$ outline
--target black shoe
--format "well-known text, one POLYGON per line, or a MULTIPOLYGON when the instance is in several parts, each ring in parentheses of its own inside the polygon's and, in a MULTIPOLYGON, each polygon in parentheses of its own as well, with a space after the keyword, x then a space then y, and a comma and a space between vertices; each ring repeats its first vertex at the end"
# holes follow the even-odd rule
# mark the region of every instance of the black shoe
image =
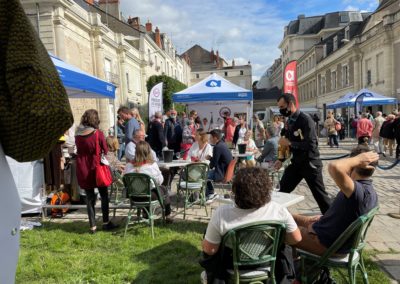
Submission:
POLYGON ((110 221, 111 222, 106 223, 108 224, 103 224, 103 227, 102 225, 103 230, 109 231, 115 229, 119 227, 119 225, 115 224, 110 221))
POLYGON ((89 234, 95 234, 96 233, 96 229, 90 229, 89 232, 89 234))

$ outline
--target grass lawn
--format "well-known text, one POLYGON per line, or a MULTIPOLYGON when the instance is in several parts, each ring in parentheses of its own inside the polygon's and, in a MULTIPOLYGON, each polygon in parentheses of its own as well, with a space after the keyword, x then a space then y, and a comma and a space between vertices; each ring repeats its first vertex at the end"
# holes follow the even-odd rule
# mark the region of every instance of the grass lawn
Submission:
MULTIPOLYGON (((88 234, 88 223, 83 221, 76 221, 67 223, 44 222, 42 227, 31 231, 25 231, 21 233, 21 243, 20 256, 16 279, 16 283, 200 283, 199 275, 202 270, 198 263, 200 255, 200 242, 206 227, 205 223, 185 221, 163 226, 157 222, 155 226, 155 240, 151 238, 149 226, 143 225, 137 225, 131 226, 126 237, 122 237, 123 232, 122 228, 113 233, 99 231, 94 235, 88 234)), ((390 283, 388 277, 369 259, 372 253, 367 253, 366 262, 370 283, 390 283)), ((346 283, 335 271, 333 276, 338 283, 346 283)), ((357 283, 362 283, 361 278, 358 277, 357 283)))

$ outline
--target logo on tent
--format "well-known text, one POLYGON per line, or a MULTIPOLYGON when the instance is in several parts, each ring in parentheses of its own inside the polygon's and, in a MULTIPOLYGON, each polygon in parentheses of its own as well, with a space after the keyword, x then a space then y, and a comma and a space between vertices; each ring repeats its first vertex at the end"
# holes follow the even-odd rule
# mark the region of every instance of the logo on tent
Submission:
POLYGON ((221 80, 210 80, 206 82, 206 86, 209 87, 221 87, 221 80))

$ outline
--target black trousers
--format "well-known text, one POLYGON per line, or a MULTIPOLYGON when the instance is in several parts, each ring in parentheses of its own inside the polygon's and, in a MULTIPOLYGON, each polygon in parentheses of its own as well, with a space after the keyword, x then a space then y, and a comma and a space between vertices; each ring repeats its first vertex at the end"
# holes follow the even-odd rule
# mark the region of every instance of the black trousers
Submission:
POLYGON ((396 145, 397 143, 395 155, 396 159, 399 159, 400 157, 400 137, 396 137, 396 145))
MULTIPOLYGON (((95 213, 96 195, 94 191, 94 189, 87 189, 85 190, 86 194, 86 199, 87 209, 90 227, 92 227, 96 226, 95 213)), ((98 190, 100 194, 101 198, 101 204, 103 223, 108 223, 109 221, 109 205, 108 188, 106 187, 99 187, 98 190)))
POLYGON ((327 211, 330 206, 331 202, 325 189, 322 174, 322 165, 315 165, 309 161, 299 163, 293 163, 287 167, 280 182, 280 191, 282 192, 289 193, 293 191, 303 178, 305 179, 323 215, 327 211))

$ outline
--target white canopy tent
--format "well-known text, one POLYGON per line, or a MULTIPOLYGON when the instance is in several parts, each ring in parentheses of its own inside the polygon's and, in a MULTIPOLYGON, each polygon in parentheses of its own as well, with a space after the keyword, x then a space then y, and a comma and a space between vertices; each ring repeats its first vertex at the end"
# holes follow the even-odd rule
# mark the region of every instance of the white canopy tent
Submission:
POLYGON ((253 95, 252 91, 243 88, 232 83, 215 73, 204 79, 200 82, 186 89, 176 93, 172 96, 175 103, 184 103, 187 107, 190 110, 194 109, 202 119, 207 118, 209 124, 204 127, 208 130, 213 127, 211 126, 218 127, 223 123, 223 115, 228 112, 231 117, 242 115, 246 115, 247 121, 251 123, 251 117, 253 110, 253 95))

